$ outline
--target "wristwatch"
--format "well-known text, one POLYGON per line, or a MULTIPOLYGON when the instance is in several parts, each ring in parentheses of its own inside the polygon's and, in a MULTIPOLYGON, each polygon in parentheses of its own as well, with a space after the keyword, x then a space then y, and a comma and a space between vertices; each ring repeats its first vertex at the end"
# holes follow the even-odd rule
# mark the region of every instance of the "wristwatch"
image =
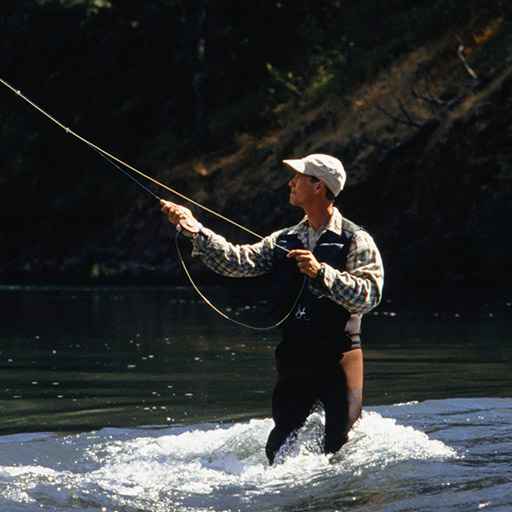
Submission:
POLYGON ((325 265, 324 263, 320 263, 320 268, 315 278, 313 279, 317 282, 323 282, 325 275, 325 265))

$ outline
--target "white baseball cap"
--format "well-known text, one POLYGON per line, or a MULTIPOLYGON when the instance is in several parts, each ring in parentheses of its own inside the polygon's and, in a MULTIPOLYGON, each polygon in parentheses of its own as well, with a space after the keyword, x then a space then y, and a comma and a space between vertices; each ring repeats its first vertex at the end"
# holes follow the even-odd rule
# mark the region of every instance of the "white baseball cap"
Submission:
POLYGON ((340 193, 344 186, 346 181, 346 173, 340 160, 332 156, 324 154, 312 154, 299 159, 293 159, 283 160, 283 163, 299 173, 316 177, 323 181, 329 190, 336 196, 340 193))

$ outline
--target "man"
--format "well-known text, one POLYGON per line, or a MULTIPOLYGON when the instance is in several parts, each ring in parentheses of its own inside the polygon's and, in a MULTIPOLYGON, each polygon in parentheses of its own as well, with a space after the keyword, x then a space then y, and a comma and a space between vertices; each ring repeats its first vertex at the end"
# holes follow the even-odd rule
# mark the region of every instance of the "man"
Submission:
POLYGON ((258 276, 271 271, 278 288, 289 293, 298 276, 306 276, 307 283, 293 313, 284 324, 282 340, 276 350, 277 381, 272 397, 272 413, 275 425, 269 436, 266 447, 267 457, 272 464, 280 448, 304 423, 317 402, 322 403, 325 413, 324 453, 335 453, 347 440, 348 432, 362 412, 363 358, 360 336, 361 317, 381 301, 384 274, 380 254, 373 240, 366 231, 344 218, 334 204, 335 198, 344 187, 346 176, 342 163, 331 155, 313 154, 300 159, 285 160, 284 164, 294 172, 289 182, 291 204, 302 209, 306 216, 298 224, 278 231, 251 245, 234 245, 201 225, 187 208, 165 201, 161 202, 162 211, 192 239, 194 256, 199 256, 208 267, 221 274, 234 277, 258 276))

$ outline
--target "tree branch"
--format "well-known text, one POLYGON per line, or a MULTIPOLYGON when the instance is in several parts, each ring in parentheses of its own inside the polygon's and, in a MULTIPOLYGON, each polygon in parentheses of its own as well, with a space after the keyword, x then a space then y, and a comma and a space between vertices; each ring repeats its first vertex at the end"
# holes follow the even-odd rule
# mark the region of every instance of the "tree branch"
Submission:
POLYGON ((399 100, 400 109, 403 114, 405 119, 390 112, 385 109, 378 104, 374 107, 379 111, 394 121, 398 123, 403 124, 407 126, 411 126, 419 129, 422 125, 419 123, 413 120, 403 106, 399 100))
POLYGON ((465 48, 463 44, 459 44, 459 46, 457 52, 459 58, 462 62, 465 68, 468 73, 474 80, 478 80, 479 78, 475 71, 468 64, 464 55, 464 50, 465 48))

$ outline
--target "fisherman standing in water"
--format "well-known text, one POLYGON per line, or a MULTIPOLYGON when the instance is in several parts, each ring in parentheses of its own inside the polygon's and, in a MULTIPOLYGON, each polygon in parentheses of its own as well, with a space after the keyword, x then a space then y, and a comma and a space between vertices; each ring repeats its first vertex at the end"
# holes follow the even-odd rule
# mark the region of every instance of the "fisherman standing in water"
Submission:
POLYGON ((364 230, 342 216, 334 204, 335 198, 344 187, 346 176, 342 163, 336 158, 322 154, 312 154, 301 159, 285 160, 284 164, 294 173, 289 182, 290 204, 303 209, 305 216, 299 224, 277 231, 253 245, 235 245, 201 225, 187 208, 162 200, 161 208, 171 223, 180 226, 184 233, 192 239, 193 251, 213 271, 229 277, 253 277, 271 272, 278 288, 288 293, 297 276, 307 276, 307 283, 293 312, 284 325, 282 339, 276 350, 277 381, 272 397, 272 414, 275 424, 267 440, 266 453, 271 465, 280 448, 305 422, 317 402, 322 403, 325 413, 324 453, 335 453, 347 440, 348 432, 361 414, 363 386, 363 358, 360 333, 362 315, 368 312, 380 302, 383 288, 383 266, 379 252, 371 236, 364 230))

